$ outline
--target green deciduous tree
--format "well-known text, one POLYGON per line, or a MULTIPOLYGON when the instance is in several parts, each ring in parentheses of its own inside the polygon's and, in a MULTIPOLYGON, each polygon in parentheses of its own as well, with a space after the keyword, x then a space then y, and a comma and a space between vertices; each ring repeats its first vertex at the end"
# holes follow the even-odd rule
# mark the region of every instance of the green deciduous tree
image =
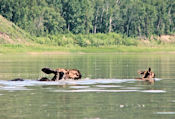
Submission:
POLYGON ((158 35, 175 33, 175 0, 0 0, 0 14, 2 15, 23 29, 29 32, 33 35, 40 36, 51 34, 55 34, 71 32, 71 33, 75 34, 84 33, 82 34, 93 33, 105 33, 114 32, 124 34, 128 36, 141 37, 149 37, 154 34, 158 35))

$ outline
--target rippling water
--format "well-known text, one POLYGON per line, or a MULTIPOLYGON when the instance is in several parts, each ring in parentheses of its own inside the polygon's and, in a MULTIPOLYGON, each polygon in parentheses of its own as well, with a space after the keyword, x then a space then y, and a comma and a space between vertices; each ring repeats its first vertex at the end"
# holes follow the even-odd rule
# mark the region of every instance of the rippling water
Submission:
POLYGON ((175 56, 165 54, 154 54, 149 56, 141 54, 108 54, 102 55, 64 55, 63 56, 43 55, 35 56, 37 55, 17 55, 11 56, 5 55, 1 55, 0 60, 0 117, 3 119, 29 119, 33 118, 44 119, 115 119, 117 118, 122 119, 151 119, 149 118, 158 119, 173 119, 175 115, 175 91, 174 86, 175 82, 174 78, 175 56), (53 77, 42 73, 40 69, 44 67, 57 68, 57 67, 76 68, 82 72, 83 76, 82 80, 63 80, 56 82, 40 82, 36 80, 43 76, 53 77), (152 66, 152 70, 156 73, 156 82, 153 84, 133 79, 140 76, 136 74, 139 69, 142 70, 147 68, 152 66), (17 77, 24 78, 26 81, 9 81, 9 80, 17 77))

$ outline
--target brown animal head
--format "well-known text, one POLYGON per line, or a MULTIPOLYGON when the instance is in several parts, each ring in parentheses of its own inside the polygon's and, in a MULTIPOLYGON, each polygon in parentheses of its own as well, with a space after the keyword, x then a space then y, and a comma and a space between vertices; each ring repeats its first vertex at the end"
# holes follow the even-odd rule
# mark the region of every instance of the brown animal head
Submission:
POLYGON ((148 76, 146 77, 151 78, 155 78, 155 73, 151 71, 151 68, 149 68, 148 71, 148 76))
POLYGON ((72 69, 68 70, 68 71, 66 75, 69 76, 66 78, 75 79, 80 79, 82 76, 79 70, 75 69, 72 69))
POLYGON ((155 78, 155 73, 151 71, 151 68, 147 68, 149 69, 145 71, 139 71, 138 74, 142 75, 142 78, 155 78))
POLYGON ((155 78, 155 73, 154 72, 150 72, 149 76, 147 77, 150 78, 155 78))

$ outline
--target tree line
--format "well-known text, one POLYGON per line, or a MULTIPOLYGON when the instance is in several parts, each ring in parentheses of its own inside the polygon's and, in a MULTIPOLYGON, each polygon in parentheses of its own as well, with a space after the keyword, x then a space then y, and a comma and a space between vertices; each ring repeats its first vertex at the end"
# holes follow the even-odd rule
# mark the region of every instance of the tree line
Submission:
POLYGON ((13 22, 21 28, 33 35, 38 36, 44 36, 49 34, 54 35, 65 33, 81 34, 98 33, 108 33, 113 32, 121 34, 124 34, 129 37, 148 37, 152 35, 156 35, 169 34, 175 33, 175 0, 0 0, 0 14, 7 18, 9 20, 13 22))

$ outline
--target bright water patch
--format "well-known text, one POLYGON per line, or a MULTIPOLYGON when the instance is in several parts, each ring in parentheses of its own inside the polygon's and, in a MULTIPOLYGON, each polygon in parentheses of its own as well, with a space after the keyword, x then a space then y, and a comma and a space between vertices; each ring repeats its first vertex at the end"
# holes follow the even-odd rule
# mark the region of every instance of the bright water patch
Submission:
POLYGON ((157 113, 153 113, 156 114, 175 114, 175 112, 155 112, 157 113))
POLYGON ((167 91, 161 90, 144 90, 140 92, 151 93, 165 93, 167 91))
POLYGON ((171 100, 173 101, 169 101, 171 102, 175 102, 175 100, 171 100))
POLYGON ((31 90, 33 89, 28 89, 28 88, 20 86, 3 86, 5 87, 1 87, 0 90, 7 90, 11 91, 20 90, 31 90))
POLYGON ((70 86, 70 88, 80 89, 89 88, 89 86, 70 86))
POLYGON ((155 78, 155 81, 159 81, 163 79, 157 78, 155 78))
POLYGON ((123 87, 119 85, 96 85, 96 87, 108 88, 117 87, 123 87))
POLYGON ((139 90, 143 88, 140 87, 125 87, 120 89, 128 89, 129 90, 130 89, 135 90, 139 90))
POLYGON ((85 90, 54 90, 51 92, 136 92, 139 90, 107 90, 93 89, 87 89, 85 90))

